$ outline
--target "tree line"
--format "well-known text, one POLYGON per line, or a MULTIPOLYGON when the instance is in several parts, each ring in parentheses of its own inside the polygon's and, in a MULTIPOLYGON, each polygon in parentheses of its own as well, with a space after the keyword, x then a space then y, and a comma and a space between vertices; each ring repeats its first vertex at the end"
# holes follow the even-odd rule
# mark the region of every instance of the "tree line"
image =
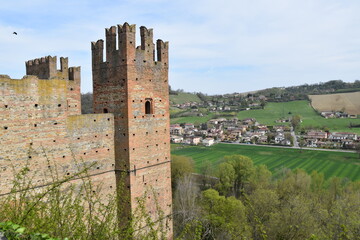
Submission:
POLYGON ((174 208, 174 221, 175 237, 179 239, 252 239, 256 240, 273 239, 330 239, 334 240, 347 239, 360 239, 360 181, 354 182, 336 177, 325 179, 324 174, 315 171, 310 174, 301 169, 292 170, 288 169, 279 169, 277 173, 273 174, 263 165, 255 166, 250 158, 239 155, 231 155, 224 158, 214 170, 208 164, 201 170, 204 174, 204 178, 200 180, 190 173, 194 171, 192 160, 182 156, 173 156, 172 174, 173 178, 174 208))

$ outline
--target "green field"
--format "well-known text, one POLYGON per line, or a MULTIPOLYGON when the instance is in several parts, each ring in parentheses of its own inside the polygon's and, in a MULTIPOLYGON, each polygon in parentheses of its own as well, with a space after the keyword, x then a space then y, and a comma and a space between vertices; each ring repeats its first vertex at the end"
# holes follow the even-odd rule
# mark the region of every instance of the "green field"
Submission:
POLYGON ((214 118, 214 114, 210 114, 202 117, 197 116, 191 117, 185 117, 171 118, 171 122, 172 124, 177 123, 192 123, 196 125, 201 124, 199 123, 204 123, 208 121, 213 118, 214 118))
MULTIPOLYGON (((333 133, 334 131, 343 132, 354 132, 360 134, 360 128, 353 128, 351 129, 348 127, 350 123, 356 124, 360 124, 360 119, 326 119, 317 114, 314 109, 310 106, 309 102, 304 100, 305 101, 295 101, 279 103, 267 103, 264 109, 255 110, 243 111, 238 112, 237 116, 239 119, 250 118, 256 118, 259 123, 263 124, 272 125, 276 124, 275 120, 282 118, 288 118, 294 115, 300 115, 303 121, 300 126, 326 127, 330 129, 333 133)), ((171 123, 183 123, 187 122, 195 124, 205 122, 211 119, 215 115, 214 113, 203 117, 188 117, 171 119, 171 123)))
POLYGON ((302 150, 301 153, 299 149, 283 148, 265 147, 246 145, 224 144, 217 144, 210 147, 196 146, 185 146, 173 144, 171 153, 175 155, 181 155, 190 157, 194 159, 196 169, 199 170, 204 163, 209 161, 215 166, 220 162, 223 156, 235 154, 245 155, 251 158, 257 166, 259 164, 264 164, 273 172, 283 167, 292 169, 301 168, 310 173, 314 170, 324 173, 325 177, 328 178, 332 176, 346 177, 352 180, 360 180, 360 160, 356 153, 323 151, 313 150, 302 150))
POLYGON ((326 119, 317 114, 308 101, 290 101, 292 102, 274 103, 269 103, 266 105, 264 110, 258 110, 242 111, 238 113, 238 119, 251 118, 249 117, 256 118, 258 122, 265 124, 269 124, 273 125, 276 119, 278 119, 282 117, 286 118, 290 117, 294 115, 300 115, 303 121, 300 126, 328 127, 332 131, 347 132, 351 131, 360 134, 360 128, 353 128, 351 129, 348 127, 350 123, 356 124, 360 124, 360 119, 350 119, 346 118, 340 119, 326 119))
POLYGON ((180 92, 176 95, 170 95, 170 101, 174 104, 182 104, 188 102, 201 102, 200 98, 195 94, 182 92, 180 92))

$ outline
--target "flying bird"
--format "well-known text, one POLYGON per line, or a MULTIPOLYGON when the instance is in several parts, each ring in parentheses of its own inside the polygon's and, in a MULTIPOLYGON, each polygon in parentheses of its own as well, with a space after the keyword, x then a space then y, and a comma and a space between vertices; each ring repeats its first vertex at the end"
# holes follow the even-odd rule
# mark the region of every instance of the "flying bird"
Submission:
POLYGON ((17 32, 13 32, 14 35, 17 35, 17 32))

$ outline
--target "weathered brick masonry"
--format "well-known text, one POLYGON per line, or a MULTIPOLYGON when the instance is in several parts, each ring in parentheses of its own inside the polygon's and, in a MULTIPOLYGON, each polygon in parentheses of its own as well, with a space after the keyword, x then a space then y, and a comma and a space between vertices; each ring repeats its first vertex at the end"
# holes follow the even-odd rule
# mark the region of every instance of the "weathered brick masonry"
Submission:
MULTIPOLYGON (((56 68, 56 57, 47 57, 26 62, 26 76, 22 79, 11 79, 5 75, 0 75, 0 194, 8 193, 13 175, 12 166, 19 169, 27 165, 34 176, 33 181, 39 185, 52 181, 47 170, 56 166, 60 176, 66 176, 78 170, 77 164, 96 164, 89 173, 94 183, 102 185, 102 194, 115 193, 116 186, 125 184, 128 190, 131 211, 137 207, 136 198, 148 193, 146 197, 148 211, 156 218, 156 201, 167 216, 171 216, 172 202, 170 170, 169 115, 168 74, 168 43, 158 40, 155 47, 152 29, 140 28, 141 46, 135 47, 135 25, 123 24, 106 30, 106 62, 103 58, 104 44, 102 39, 92 44, 93 89, 94 97, 94 114, 81 115, 80 88, 80 67, 68 67, 68 58, 60 58, 60 70, 56 68)), ((168 238, 172 237, 172 222, 170 217, 163 220, 167 228, 168 238)))
MULTIPOLYGON (((157 195, 148 194, 147 205, 151 214, 156 215, 154 196, 167 217, 171 215, 172 204, 170 164, 169 117, 168 70, 168 44, 158 39, 156 45, 157 54, 155 57, 155 45, 153 41, 153 31, 144 27, 140 27, 141 46, 136 47, 135 42, 136 26, 125 23, 124 25, 113 26, 106 30, 106 61, 103 60, 104 42, 100 40, 92 43, 92 56, 94 109, 95 113, 109 112, 114 114, 115 128, 115 164, 118 175, 122 172, 129 172, 126 181, 130 190, 131 209, 136 208, 136 198, 153 189, 157 195)), ((170 233, 172 232, 172 223, 169 217, 165 221, 170 233)))
POLYGON ((84 165, 96 164, 90 172, 93 177, 94 183, 103 185, 104 190, 116 188, 115 178, 102 173, 114 170, 114 120, 112 114, 101 114, 81 115, 80 90, 80 67, 67 68, 67 58, 61 58, 61 70, 56 70, 56 57, 47 57, 26 62, 26 71, 28 75, 21 79, 11 79, 5 75, 0 76, 0 174, 1 178, 0 185, 0 193, 5 194, 10 190, 13 174, 12 167, 18 170, 26 166, 30 169, 30 173, 33 178, 33 184, 38 185, 51 183, 50 168, 56 167, 60 177, 74 174, 84 165), (109 181, 102 181, 104 177, 109 181))

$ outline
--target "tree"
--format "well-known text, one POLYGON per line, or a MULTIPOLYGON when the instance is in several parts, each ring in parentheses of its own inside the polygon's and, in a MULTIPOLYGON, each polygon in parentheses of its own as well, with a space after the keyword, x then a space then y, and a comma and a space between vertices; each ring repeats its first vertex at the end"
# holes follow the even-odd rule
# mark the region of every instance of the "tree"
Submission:
POLYGON ((301 151, 302 153, 302 148, 306 146, 306 142, 305 139, 301 138, 299 142, 300 153, 301 151))
POLYGON ((290 141, 291 147, 294 143, 294 140, 292 135, 290 134, 292 133, 286 132, 285 132, 284 136, 286 140, 290 141))
POLYGON ((225 156, 223 161, 230 163, 233 167, 235 171, 235 179, 233 188, 234 190, 234 194, 236 198, 240 197, 243 193, 244 191, 245 185, 249 183, 249 181, 250 177, 254 174, 255 168, 251 159, 245 156, 239 155, 233 155, 229 156, 225 156))
POLYGON ((196 184, 190 175, 186 175, 179 179, 178 179, 175 191, 174 192, 173 206, 174 220, 174 235, 178 236, 182 234, 187 236, 185 237, 189 239, 195 239, 191 231, 185 233, 186 228, 195 229, 197 226, 198 220, 201 218, 200 213, 200 208, 197 203, 198 198, 200 194, 200 191, 196 184))
POLYGON ((191 158, 183 156, 172 155, 171 158, 171 167, 172 187, 174 188, 176 185, 177 181, 186 175, 194 172, 194 168, 193 161, 191 158))
POLYGON ((245 207, 241 201, 232 197, 228 197, 220 196, 218 192, 213 189, 208 189, 202 193, 201 205, 204 212, 204 216, 203 216, 207 223, 204 232, 207 236, 202 239, 248 239, 250 234, 246 219, 245 207))
POLYGON ((285 202, 296 195, 307 195, 310 189, 311 182, 311 178, 304 170, 300 169, 295 169, 294 171, 288 170, 285 172, 285 176, 277 182, 277 192, 280 198, 285 202))
POLYGON ((201 189, 204 190, 214 187, 214 186, 216 182, 216 178, 212 177, 215 175, 212 163, 209 161, 205 161, 200 168, 201 180, 202 184, 201 189))
POLYGON ((271 237, 268 239, 308 239, 314 234, 318 234, 320 229, 318 224, 315 220, 312 214, 311 209, 312 200, 301 195, 293 196, 293 197, 282 203, 280 208, 270 216, 268 227, 268 233, 271 237))
POLYGON ((207 96, 204 94, 200 92, 196 93, 196 94, 199 98, 200 100, 204 102, 205 101, 207 100, 207 96))
POLYGON ((267 239, 268 235, 267 232, 268 232, 267 228, 271 215, 278 211, 279 202, 278 197, 275 191, 268 189, 257 189, 250 195, 246 204, 247 210, 247 214, 249 221, 250 226, 252 227, 252 231, 253 239, 267 239))
POLYGON ((301 117, 300 115, 297 115, 293 116, 291 120, 291 124, 294 129, 295 131, 300 124, 301 122, 301 117))
POLYGON ((317 171, 313 171, 311 174, 311 190, 314 192, 320 192, 324 187, 325 180, 324 175, 323 173, 318 173, 317 171))
POLYGON ((218 173, 217 173, 219 180, 219 182, 216 187, 219 191, 221 194, 226 196, 230 195, 234 186, 235 176, 236 178, 235 171, 233 165, 227 162, 223 162, 225 163, 221 163, 218 167, 218 173))
POLYGON ((257 189, 265 189, 269 187, 272 175, 272 174, 268 169, 266 165, 261 164, 261 165, 256 166, 255 169, 254 173, 250 178, 250 185, 254 190, 257 189))
POLYGON ((260 104, 260 105, 263 110, 265 106, 266 104, 266 103, 263 99, 260 104))

